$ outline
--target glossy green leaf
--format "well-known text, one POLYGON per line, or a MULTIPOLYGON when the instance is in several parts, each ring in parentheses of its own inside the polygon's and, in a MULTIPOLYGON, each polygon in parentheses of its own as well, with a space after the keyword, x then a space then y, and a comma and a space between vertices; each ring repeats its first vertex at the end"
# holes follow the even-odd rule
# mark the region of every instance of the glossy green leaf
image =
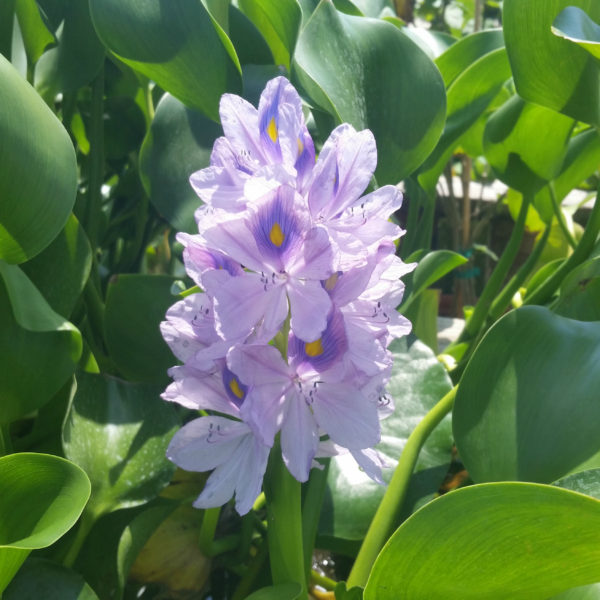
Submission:
POLYGON ((98 597, 79 574, 58 564, 45 559, 35 558, 30 558, 25 563, 6 590, 3 596, 3 600, 98 600, 98 597))
POLYGON ((451 35, 444 32, 436 31, 418 27, 408 27, 401 19, 391 16, 383 19, 399 28, 402 32, 414 42, 433 60, 441 55, 452 45, 456 43, 456 39, 451 35))
POLYGON ((152 203, 161 215, 178 231, 197 232, 197 227, 193 215, 201 202, 189 183, 189 176, 194 172, 208 166, 214 141, 222 132, 221 127, 194 110, 186 107, 178 100, 167 94, 160 101, 150 128, 142 145, 140 156, 140 169, 143 183, 152 203))
POLYGON ((413 274, 411 296, 417 295, 451 271, 459 266, 468 262, 467 258, 460 254, 447 250, 436 250, 428 253, 425 257, 421 259, 413 274))
POLYGON ((43 454, 21 453, 0 457, 0 595, 32 549, 43 548, 52 544, 68 531, 78 519, 90 495, 90 483, 85 473, 77 466, 62 458, 43 454))
POLYGON ((177 97, 188 106, 199 110, 214 120, 218 121, 218 105, 220 97, 224 92, 239 92, 241 87, 241 74, 238 60, 229 38, 208 12, 201 2, 189 2, 185 0, 170 0, 167 11, 161 0, 150 0, 134 3, 117 0, 90 0, 90 9, 95 29, 105 46, 131 67, 155 81, 165 90, 177 97))
POLYGON ((450 47, 442 54, 436 58, 435 62, 441 73, 446 87, 449 87, 454 80, 474 62, 486 54, 504 46, 503 34, 501 29, 490 29, 473 33, 462 38, 450 47))
POLYGON ((57 92, 71 92, 91 82, 100 70, 104 61, 105 51, 94 30, 90 17, 89 8, 87 2, 69 2, 67 8, 63 23, 57 33, 58 45, 44 53, 37 63, 35 73, 35 86, 43 96, 51 100, 57 92))
POLYGON ((0 56, 0 133, 3 142, 0 148, 0 259, 13 263, 23 262, 39 253, 55 238, 64 226, 74 204, 77 187, 77 168, 74 149, 67 133, 58 120, 35 91, 4 58, 0 56))
POLYGON ((488 119, 484 135, 484 147, 485 155, 498 177, 508 185, 524 193, 534 194, 547 182, 551 180, 560 172, 567 150, 567 146, 574 124, 572 119, 545 107, 523 101, 519 96, 515 95, 510 99, 488 119))
POLYGON ((106 343, 111 357, 121 372, 130 380, 162 384, 168 379, 166 372, 168 368, 174 364, 175 360, 169 348, 162 338, 159 327, 160 322, 164 320, 167 309, 179 299, 171 294, 171 287, 174 280, 171 276, 130 274, 121 274, 111 280, 107 293, 105 316, 105 327, 106 343))
POLYGON ((124 589, 130 569, 139 553, 142 548, 157 528, 177 507, 179 502, 158 498, 156 502, 138 515, 125 527, 119 541, 117 552, 117 569, 120 588, 124 589))
POLYGON ((429 157, 421 168, 418 178, 421 185, 427 190, 434 190, 439 177, 463 135, 476 123, 499 93, 510 76, 510 67, 507 59, 506 52, 503 48, 499 48, 478 59, 455 79, 448 90, 448 96, 447 119, 442 137, 429 157))
POLYGON ((295 600, 300 597, 302 591, 300 584, 293 582, 285 583, 263 588, 249 595, 246 600, 295 600))
POLYGON ((600 64, 589 54, 571 42, 553 35, 551 28, 554 20, 567 5, 581 8, 596 22, 600 20, 600 4, 595 0, 505 0, 503 7, 503 21, 505 40, 518 93, 526 100, 543 105, 590 124, 600 125, 600 64))
MULTIPOLYGON (((430 349, 418 340, 408 346, 406 338, 392 342, 391 348, 394 360, 392 374, 387 389, 395 405, 394 413, 382 422, 382 441, 377 447, 391 465, 390 469, 384 469, 384 479, 388 482, 406 441, 416 425, 425 415, 452 387, 444 368, 430 349)), ((340 538, 346 540, 362 540, 386 488, 373 482, 356 464, 350 455, 343 455, 332 459, 328 476, 328 490, 321 515, 319 534, 328 538, 340 538)), ((451 419, 447 417, 434 431, 422 449, 410 486, 401 518, 405 518, 419 506, 430 500, 437 491, 446 474, 452 451, 451 419)))
POLYGON ((507 314, 492 327, 480 343, 467 366, 459 386, 454 407, 453 428, 458 451, 469 473, 475 481, 520 480, 542 482, 551 482, 573 471, 597 466, 600 443, 596 427, 600 414, 596 391, 600 386, 600 371, 597 367, 600 356, 600 323, 577 321, 558 316, 543 307, 526 306, 507 314))
POLYGON ((276 64, 285 66, 289 70, 291 57, 294 52, 300 26, 302 15, 300 6, 296 0, 239 0, 238 4, 240 9, 253 22, 268 44, 276 64))
POLYGON ((598 257, 587 261, 580 265, 567 275, 561 286, 559 298, 553 309, 557 314, 582 321, 600 321, 600 258, 598 257))
MULTIPOLYGON (((572 189, 578 186, 596 171, 600 162, 600 133, 595 129, 589 129, 572 137, 569 141, 567 150, 560 173, 553 180, 554 189, 559 204, 572 189)), ((546 222, 550 222, 554 214, 549 190, 546 185, 534 198, 535 207, 546 222)))
POLYGON ((577 6, 567 6, 564 10, 560 12, 554 21, 552 27, 552 32, 556 35, 576 43, 586 50, 596 58, 600 60, 600 25, 591 20, 589 16, 577 6))
POLYGON ((63 428, 63 444, 66 456, 85 470, 92 482, 92 495, 86 511, 95 517, 113 510, 141 505, 154 498, 169 481, 174 471, 174 466, 166 459, 165 451, 178 423, 178 419, 173 407, 159 398, 161 389, 151 385, 126 383, 118 379, 79 372, 77 376, 77 390, 63 428))
POLYGON ((252 64, 257 65, 273 63, 273 57, 270 49, 265 40, 257 28, 247 16, 234 6, 230 4, 229 15, 229 22, 230 26, 229 35, 235 48, 241 65, 252 64))
POLYGON ((49 45, 56 42, 54 35, 47 28, 40 14, 40 10, 35 0, 16 0, 15 10, 19 24, 28 59, 31 64, 35 63, 49 45))
POLYGON ((584 494, 588 495, 600 500, 600 468, 596 468, 575 473, 567 476, 555 482, 557 486, 584 494))
POLYGON ((440 294, 440 290, 434 289, 425 289, 402 309, 402 313, 412 324, 412 333, 420 340, 432 349, 434 353, 438 354, 437 325, 437 319, 439 312, 440 294))
POLYGON ((88 239, 76 218, 72 214, 64 228, 50 245, 34 258, 22 264, 21 268, 42 294, 53 310, 66 317, 70 315, 84 287, 90 272, 92 260, 92 254, 88 239))
POLYGON ((82 352, 82 342, 80 333, 74 326, 52 310, 43 297, 19 267, 0 262, 0 354, 3 364, 0 370, 0 388, 1 392, 0 413, 0 423, 9 423, 37 409, 49 401, 73 373, 82 352))
POLYGON ((294 62, 294 71, 301 85, 319 108, 329 113, 339 122, 348 122, 358 130, 369 128, 377 139, 378 164, 375 176, 379 184, 396 183, 414 171, 430 153, 439 138, 443 126, 445 110, 445 90, 439 72, 424 52, 397 28, 386 22, 341 14, 328 2, 321 2, 302 31, 297 44, 294 62))
POLYGON ((493 600, 545 600, 552 595, 572 587, 593 583, 600 579, 600 501, 556 487, 536 484, 511 482, 471 486, 449 493, 426 506, 405 522, 392 536, 375 563, 365 590, 365 600, 427 600, 433 598, 456 600, 482 599, 493 600))

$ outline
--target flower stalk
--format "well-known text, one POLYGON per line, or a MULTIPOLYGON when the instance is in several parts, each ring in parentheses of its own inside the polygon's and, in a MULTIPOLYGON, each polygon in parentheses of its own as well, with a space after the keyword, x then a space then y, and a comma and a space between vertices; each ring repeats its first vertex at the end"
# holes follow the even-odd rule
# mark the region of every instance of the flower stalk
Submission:
POLYGON ((365 586, 373 565, 379 553, 391 534, 396 523, 406 495, 410 481, 413 472, 421 449, 429 436, 435 428, 452 409, 458 385, 455 386, 434 406, 420 422, 409 437, 403 450, 397 466, 384 496, 370 525, 347 581, 348 588, 365 586))

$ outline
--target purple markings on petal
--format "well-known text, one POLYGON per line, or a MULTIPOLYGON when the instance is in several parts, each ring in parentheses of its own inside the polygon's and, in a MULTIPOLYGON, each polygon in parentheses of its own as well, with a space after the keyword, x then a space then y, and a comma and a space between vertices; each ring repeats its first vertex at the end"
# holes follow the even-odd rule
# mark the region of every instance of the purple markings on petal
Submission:
POLYGON ((289 348, 289 352, 295 365, 299 365, 303 363, 308 363, 314 370, 321 372, 330 368, 338 361, 339 361, 347 350, 348 346, 343 318, 339 311, 333 310, 330 314, 327 320, 327 326, 319 338, 311 342, 305 342, 293 335, 290 337, 289 348))
POLYGON ((232 371, 225 367, 222 374, 224 387, 227 394, 231 401, 239 407, 243 404, 249 388, 241 382, 232 371))
POLYGON ((298 217, 294 210, 294 191, 287 187, 279 187, 267 202, 262 203, 252 221, 251 228, 259 251, 279 270, 283 269, 282 259, 300 245, 302 233, 298 217))

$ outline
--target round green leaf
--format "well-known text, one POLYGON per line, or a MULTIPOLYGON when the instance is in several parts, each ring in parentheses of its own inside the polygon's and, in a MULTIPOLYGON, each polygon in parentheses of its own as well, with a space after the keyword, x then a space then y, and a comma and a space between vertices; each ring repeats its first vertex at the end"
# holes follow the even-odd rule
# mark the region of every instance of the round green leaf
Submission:
POLYGON ((268 44, 276 64, 285 66, 288 70, 290 66, 290 58, 293 54, 301 22, 302 12, 297 0, 239 0, 239 8, 254 24, 268 44))
POLYGON ((596 257, 580 265, 567 275, 562 284, 558 301, 553 308, 556 313, 566 317, 583 321, 600 321, 600 257, 596 257))
POLYGON ((19 74, 4 57, 0 56, 0 137, 3 141, 0 148, 0 259, 13 263, 23 262, 39 253, 54 239, 65 225, 75 201, 77 186, 77 167, 74 150, 70 138, 58 120, 36 92, 19 74))
POLYGON ((552 28, 552 32, 556 35, 571 41, 579 45, 585 49, 596 58, 600 60, 600 26, 591 20, 589 16, 577 6, 568 6, 558 15, 554 21, 552 28))
MULTIPOLYGON (((394 359, 392 374, 387 389, 395 404, 394 413, 382 422, 382 440, 377 447, 392 467, 384 470, 384 478, 387 482, 392 476, 394 468, 408 438, 415 426, 427 413, 452 387, 449 378, 441 364, 430 349, 417 340, 409 347, 406 339, 395 340, 390 348, 394 359)), ((363 539, 381 498, 385 492, 385 488, 373 482, 356 464, 350 455, 343 455, 332 459, 328 476, 328 490, 321 514, 319 532, 321 536, 347 540, 359 540, 363 539)), ((434 431, 422 449, 409 489, 407 498, 401 518, 405 518, 419 506, 428 501, 436 493, 446 474, 451 457, 452 441, 450 418, 448 416, 434 431)))
POLYGON ((39 408, 48 402, 74 372, 82 351, 82 341, 80 333, 74 326, 52 310, 43 297, 19 267, 0 262, 0 354, 2 361, 0 372, 0 423, 9 423, 39 408))
POLYGON ((23 566, 6 590, 3 596, 4 600, 67 600, 98 600, 97 596, 80 575, 69 569, 45 559, 35 558, 30 558, 23 566))
POLYGON ((239 92, 241 85, 241 74, 238 60, 230 40, 201 2, 190 2, 186 0, 170 0, 168 7, 159 0, 147 0, 143 2, 123 2, 119 0, 90 0, 90 9, 95 29, 103 43, 128 65, 155 81, 165 90, 177 97, 188 106, 199 110, 218 122, 218 107, 220 96, 225 92, 239 92))
POLYGON ((600 122, 600 64, 590 54, 569 41, 553 35, 551 29, 554 20, 566 6, 575 6, 583 10, 595 21, 600 21, 600 4, 595 0, 505 0, 503 7, 503 21, 505 41, 518 93, 526 100, 546 106, 579 120, 598 126, 600 122))
POLYGON ((474 62, 486 54, 504 46, 503 34, 501 29, 490 29, 482 31, 475 32, 460 39, 434 60, 441 73, 446 87, 449 87, 454 80, 474 62))
POLYGON ((269 64, 273 64, 273 58, 269 47, 259 31, 246 15, 233 5, 229 6, 229 35, 235 48, 241 65, 252 64, 256 65, 269 64))
POLYGON ((66 456, 85 470, 92 482, 92 495, 86 511, 96 517, 104 513, 121 508, 138 506, 154 498, 169 481, 174 471, 174 466, 166 459, 165 451, 178 423, 177 416, 172 406, 161 400, 159 396, 161 389, 146 384, 130 384, 114 378, 80 372, 77 376, 77 390, 63 428, 63 444, 66 456))
POLYGON ((423 51, 396 27, 384 21, 346 15, 338 12, 330 2, 321 2, 300 34, 294 59, 294 71, 303 88, 319 107, 329 113, 340 122, 348 122, 358 129, 370 128, 377 140, 378 164, 375 176, 379 184, 396 183, 414 171, 433 149, 442 131, 445 111, 445 94, 443 82, 436 67, 423 51))
POLYGON ((444 168, 451 156, 453 151, 459 143, 461 136, 469 131, 477 122, 497 96, 510 76, 510 68, 504 48, 499 48, 483 56, 456 77, 448 90, 448 97, 447 118, 443 134, 433 151, 419 171, 419 182, 426 190, 433 191, 444 168))
POLYGON ((78 519, 90 495, 90 483, 85 473, 77 466, 64 459, 46 454, 22 453, 0 457, 0 595, 32 549, 42 548, 51 545, 69 530, 78 519))
POLYGON ((21 268, 42 294, 53 310, 66 317, 70 315, 84 287, 90 272, 92 260, 92 255, 90 245, 86 235, 76 218, 72 214, 64 228, 50 245, 34 258, 27 262, 22 264, 21 268))
POLYGON ((49 50, 43 54, 36 65, 35 76, 35 86, 43 96, 51 100, 57 92, 71 92, 91 82, 100 70, 104 61, 105 51, 93 28, 87 2, 69 2, 67 6, 64 21, 58 31, 58 46, 49 50))
POLYGON ((55 37, 47 28, 40 14, 40 10, 35 0, 16 0, 15 9, 28 58, 31 64, 35 63, 42 54, 48 45, 56 43, 55 37))
POLYGON ((487 159, 500 179, 510 186, 524 193, 534 194, 547 182, 551 180, 560 172, 567 150, 567 146, 574 124, 572 119, 545 107, 525 102, 516 95, 511 98, 488 119, 484 134, 484 151, 487 159))
POLYGON ((466 368, 459 386, 454 407, 453 428, 459 454, 474 481, 520 480, 542 482, 551 482, 573 471, 593 466, 600 448, 597 426, 600 416, 598 393, 600 386, 600 343, 600 323, 577 321, 558 316, 543 307, 527 306, 513 311, 501 319, 490 329, 477 348, 466 368))
MULTIPOLYGON (((591 128, 572 137, 569 141, 567 150, 560 173, 552 180, 557 200, 559 204, 573 188, 577 187, 596 171, 600 162, 600 134, 596 129, 591 128)), ((546 222, 550 222, 555 214, 547 185, 534 198, 535 207, 546 222)))
POLYGON ((600 600, 600 583, 596 583, 588 586, 583 586, 571 589, 554 596, 550 600, 600 600))
POLYGON ((549 596, 573 587, 600 581, 600 501, 552 486, 512 482, 471 486, 449 493, 426 506, 402 524, 390 539, 375 563, 365 590, 364 600, 428 600, 435 597, 453 600, 485 599, 490 600, 546 600, 549 596))
POLYGON ((131 274, 115 276, 110 282, 107 293, 105 316, 105 325, 106 343, 111 357, 121 372, 130 380, 161 384, 167 381, 167 369, 174 364, 175 360, 169 348, 162 338, 159 327, 160 322, 164 320, 167 309, 179 299, 171 294, 171 289, 174 279, 168 276, 131 274))
POLYGON ((216 138, 222 134, 221 127, 194 110, 188 108, 172 96, 165 94, 159 103, 153 120, 142 146, 140 154, 140 170, 144 185, 152 203, 161 215, 177 230, 192 233, 197 232, 197 226, 194 219, 194 211, 202 203, 189 184, 189 176, 194 172, 208 166, 213 144, 216 138))

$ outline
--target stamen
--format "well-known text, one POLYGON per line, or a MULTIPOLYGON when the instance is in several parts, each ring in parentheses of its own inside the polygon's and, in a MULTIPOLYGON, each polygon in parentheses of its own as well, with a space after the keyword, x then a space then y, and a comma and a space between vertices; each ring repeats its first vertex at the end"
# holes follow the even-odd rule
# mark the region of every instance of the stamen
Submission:
POLYGON ((275 223, 272 227, 269 234, 269 238, 272 243, 277 247, 281 247, 285 239, 285 235, 282 230, 279 224, 275 223))
POLYGON ((269 136, 274 143, 276 142, 278 137, 278 133, 276 124, 275 119, 276 118, 272 117, 267 128, 267 132, 269 136))
POLYGON ((307 355, 311 357, 315 357, 321 355, 324 351, 322 345, 321 338, 309 343, 305 343, 305 351, 307 355))

